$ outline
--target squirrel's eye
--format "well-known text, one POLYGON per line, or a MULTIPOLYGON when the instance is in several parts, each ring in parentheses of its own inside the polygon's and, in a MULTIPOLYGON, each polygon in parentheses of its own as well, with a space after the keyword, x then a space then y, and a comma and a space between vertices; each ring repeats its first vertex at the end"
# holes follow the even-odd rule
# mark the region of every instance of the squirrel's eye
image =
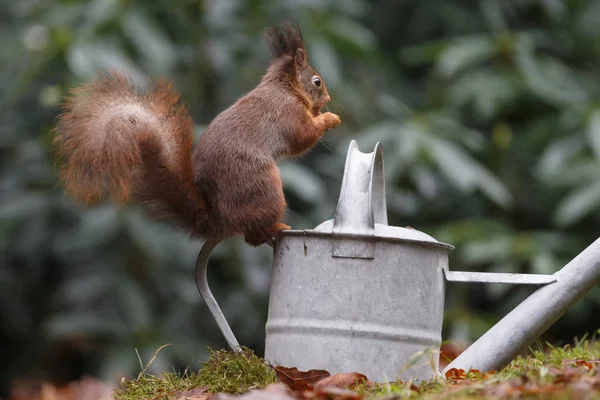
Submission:
POLYGON ((318 76, 314 76, 312 79, 313 84, 318 87, 322 86, 321 85, 321 80, 318 76))

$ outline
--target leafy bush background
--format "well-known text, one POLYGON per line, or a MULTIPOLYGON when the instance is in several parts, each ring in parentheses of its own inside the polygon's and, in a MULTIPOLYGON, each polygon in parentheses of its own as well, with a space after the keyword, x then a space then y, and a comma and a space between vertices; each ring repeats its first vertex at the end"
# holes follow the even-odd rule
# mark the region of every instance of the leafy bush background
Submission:
MULTIPOLYGON (((390 224, 415 227, 457 247, 451 257, 451 268, 479 271, 553 273, 598 237, 600 190, 600 2, 588 0, 435 1, 297 0, 293 1, 189 0, 21 0, 3 1, 0 16, 0 290, 0 348, 5 356, 0 368, 0 391, 5 391, 14 376, 35 375, 65 380, 87 373, 113 379, 138 373, 139 364, 134 348, 146 362, 158 347, 171 342, 152 365, 152 371, 184 367, 206 356, 206 348, 225 346, 193 284, 193 266, 200 243, 192 243, 168 227, 150 222, 135 207, 119 210, 108 204, 85 210, 66 199, 57 183, 50 135, 62 98, 70 88, 108 68, 126 68, 141 82, 158 75, 171 79, 190 106, 199 136, 210 119, 256 85, 269 59, 261 34, 267 25, 289 17, 302 26, 311 64, 323 75, 333 99, 329 109, 341 115, 344 124, 324 137, 323 144, 301 159, 280 164, 290 208, 286 219, 295 229, 310 228, 334 215, 348 141, 354 137, 365 152, 378 141, 384 143, 390 224)), ((209 280, 240 342, 262 352, 271 256, 269 249, 252 249, 236 238, 221 245, 212 259, 209 280)), ((449 285, 444 339, 471 341, 477 337, 531 292, 532 288, 473 285, 449 285)), ((600 288, 595 288, 543 337, 557 343, 598 328, 600 288)))

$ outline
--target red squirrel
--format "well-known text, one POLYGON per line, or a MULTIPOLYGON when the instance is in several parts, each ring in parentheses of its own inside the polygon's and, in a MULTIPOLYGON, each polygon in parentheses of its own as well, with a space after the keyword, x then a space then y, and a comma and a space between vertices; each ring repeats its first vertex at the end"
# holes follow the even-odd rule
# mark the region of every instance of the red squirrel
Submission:
POLYGON ((316 144, 325 132, 340 124, 340 118, 332 113, 319 111, 331 100, 323 79, 308 63, 306 50, 299 27, 285 22, 281 27, 272 26, 265 36, 273 58, 258 86, 221 113, 211 122, 193 150, 193 124, 186 107, 168 82, 160 81, 150 90, 143 92, 136 90, 124 74, 116 73, 107 74, 72 91, 72 96, 65 101, 63 113, 59 116, 54 141, 58 155, 65 160, 60 174, 67 193, 77 201, 89 204, 98 202, 109 192, 116 203, 134 202, 142 205, 152 218, 171 220, 194 238, 211 238, 214 243, 234 235, 243 235, 248 245, 257 246, 268 241, 280 231, 291 228, 280 221, 287 206, 276 161, 283 157, 300 155, 316 144))

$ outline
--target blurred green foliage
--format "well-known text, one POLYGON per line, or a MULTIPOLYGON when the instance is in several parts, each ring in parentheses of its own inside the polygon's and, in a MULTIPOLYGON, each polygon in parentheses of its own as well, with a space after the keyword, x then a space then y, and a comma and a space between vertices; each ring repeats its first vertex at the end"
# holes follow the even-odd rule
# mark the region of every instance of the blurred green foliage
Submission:
MULTIPOLYGON (((171 79, 191 109, 199 136, 209 120, 258 83, 269 59, 261 34, 268 25, 288 17, 302 26, 311 64, 323 75, 333 99, 329 109, 341 115, 342 125, 325 136, 323 143, 303 158, 280 163, 290 208, 285 221, 297 229, 311 228, 334 215, 348 141, 356 138, 361 149, 368 152, 378 140, 384 144, 390 224, 415 227, 457 247, 451 257, 451 268, 459 270, 553 273, 598 237, 600 181, 600 2, 591 0, 370 1, 296 0, 244 1, 240 0, 3 0, 0 16, 0 275, 0 348, 5 356, 0 367, 0 392, 18 375, 38 375, 67 380, 86 372, 110 379, 139 372, 136 347, 145 361, 164 343, 174 344, 161 352, 149 372, 186 367, 194 358, 207 359, 207 345, 218 348, 225 345, 194 287, 193 266, 200 243, 191 242, 168 226, 151 222, 135 207, 118 210, 108 203, 86 210, 66 198, 57 182, 50 135, 63 96, 72 87, 109 68, 125 68, 141 83, 157 75, 171 79)), ((221 244, 210 262, 209 281, 240 343, 262 352, 271 256, 268 248, 252 249, 237 238, 221 244)), ((448 287, 444 338, 470 341, 480 335, 534 289, 528 288, 459 284, 448 287)), ((548 332, 545 338, 557 342, 598 328, 600 288, 596 288, 548 332)))

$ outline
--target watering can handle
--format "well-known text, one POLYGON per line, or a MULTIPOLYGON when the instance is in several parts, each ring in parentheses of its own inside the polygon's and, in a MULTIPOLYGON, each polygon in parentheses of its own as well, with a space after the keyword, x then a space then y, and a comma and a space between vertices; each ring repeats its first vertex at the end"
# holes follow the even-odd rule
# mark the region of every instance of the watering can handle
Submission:
POLYGON ((374 257, 374 245, 375 223, 387 225, 387 215, 385 193, 385 184, 383 154, 383 148, 381 144, 377 143, 373 152, 369 153, 360 152, 356 141, 352 140, 349 145, 339 199, 337 204, 332 233, 332 256, 342 258, 363 258, 370 259, 374 257))
POLYGON ((219 244, 220 240, 209 238, 202 247, 197 258, 195 274, 197 287, 208 308, 216 322, 230 348, 235 352, 241 351, 240 347, 237 340, 225 318, 221 310, 208 285, 207 276, 207 266, 210 255, 214 249, 219 244))

